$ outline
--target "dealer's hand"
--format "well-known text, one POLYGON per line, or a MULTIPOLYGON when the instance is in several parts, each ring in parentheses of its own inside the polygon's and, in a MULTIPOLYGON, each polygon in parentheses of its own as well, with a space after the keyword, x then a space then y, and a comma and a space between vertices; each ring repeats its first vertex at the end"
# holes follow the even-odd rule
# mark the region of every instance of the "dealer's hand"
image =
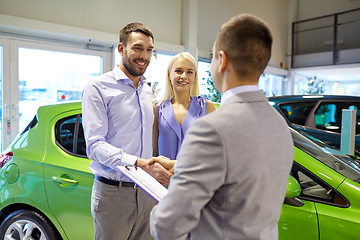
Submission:
POLYGON ((168 185, 170 181, 170 179, 172 175, 169 171, 160 164, 156 162, 151 164, 149 164, 149 163, 151 159, 146 159, 138 158, 135 164, 135 166, 137 166, 141 168, 148 173, 157 180, 157 181, 163 185, 168 185))
POLYGON ((169 158, 162 156, 157 156, 159 157, 155 157, 151 158, 148 164, 160 163, 158 164, 160 164, 168 170, 169 172, 174 173, 174 168, 176 161, 177 160, 170 160, 169 158))

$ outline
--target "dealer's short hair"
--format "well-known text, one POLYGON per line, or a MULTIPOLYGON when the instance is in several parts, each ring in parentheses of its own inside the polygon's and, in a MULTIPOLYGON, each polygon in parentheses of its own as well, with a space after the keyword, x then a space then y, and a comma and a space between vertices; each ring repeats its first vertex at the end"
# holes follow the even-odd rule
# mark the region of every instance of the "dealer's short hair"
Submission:
POLYGON ((241 14, 234 17, 227 21, 220 29, 215 42, 214 49, 214 54, 218 54, 219 50, 223 50, 233 65, 234 70, 241 76, 246 76, 255 72, 259 74, 263 73, 271 57, 271 50, 273 39, 269 28, 266 22, 253 15, 247 14, 241 14))

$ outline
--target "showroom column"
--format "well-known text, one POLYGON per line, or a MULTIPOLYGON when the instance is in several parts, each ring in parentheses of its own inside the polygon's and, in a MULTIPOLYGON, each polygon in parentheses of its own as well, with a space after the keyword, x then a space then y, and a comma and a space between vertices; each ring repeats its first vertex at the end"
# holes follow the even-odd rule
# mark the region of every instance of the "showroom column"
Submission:
POLYGON ((196 60, 198 59, 197 35, 197 16, 198 16, 197 12, 197 8, 198 4, 197 0, 183 0, 182 3, 183 12, 182 15, 182 43, 185 47, 185 51, 186 51, 193 55, 196 60))

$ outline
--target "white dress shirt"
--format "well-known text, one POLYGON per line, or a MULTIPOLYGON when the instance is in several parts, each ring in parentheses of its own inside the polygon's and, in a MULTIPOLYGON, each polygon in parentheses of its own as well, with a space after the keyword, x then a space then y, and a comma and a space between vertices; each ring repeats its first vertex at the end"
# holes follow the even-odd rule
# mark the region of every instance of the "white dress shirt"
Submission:
POLYGON ((228 99, 235 95, 240 93, 254 91, 258 91, 259 89, 257 85, 243 85, 238 87, 232 88, 228 90, 222 94, 220 106, 224 104, 228 99))

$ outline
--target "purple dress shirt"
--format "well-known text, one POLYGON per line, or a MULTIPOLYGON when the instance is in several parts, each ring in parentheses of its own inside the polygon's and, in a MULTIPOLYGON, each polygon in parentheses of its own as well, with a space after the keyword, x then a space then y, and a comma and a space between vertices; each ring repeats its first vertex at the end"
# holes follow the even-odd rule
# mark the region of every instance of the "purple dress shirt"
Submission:
POLYGON ((171 100, 167 100, 163 102, 158 106, 157 105, 158 123, 159 134, 158 143, 159 155, 165 156, 173 160, 175 160, 179 151, 185 135, 188 129, 193 122, 200 117, 206 114, 207 107, 207 103, 208 99, 198 96, 200 97, 192 97, 190 104, 183 123, 181 127, 176 118, 172 107, 171 100))
POLYGON ((131 181, 114 168, 117 166, 122 165, 133 165, 139 157, 147 159, 152 158, 152 128, 154 117, 152 103, 152 90, 145 81, 145 77, 141 76, 139 82, 137 90, 134 86, 132 81, 116 66, 113 70, 100 76, 95 80, 88 83, 83 90, 82 105, 82 118, 87 147, 87 155, 92 161, 90 169, 93 174, 120 181, 131 181))

